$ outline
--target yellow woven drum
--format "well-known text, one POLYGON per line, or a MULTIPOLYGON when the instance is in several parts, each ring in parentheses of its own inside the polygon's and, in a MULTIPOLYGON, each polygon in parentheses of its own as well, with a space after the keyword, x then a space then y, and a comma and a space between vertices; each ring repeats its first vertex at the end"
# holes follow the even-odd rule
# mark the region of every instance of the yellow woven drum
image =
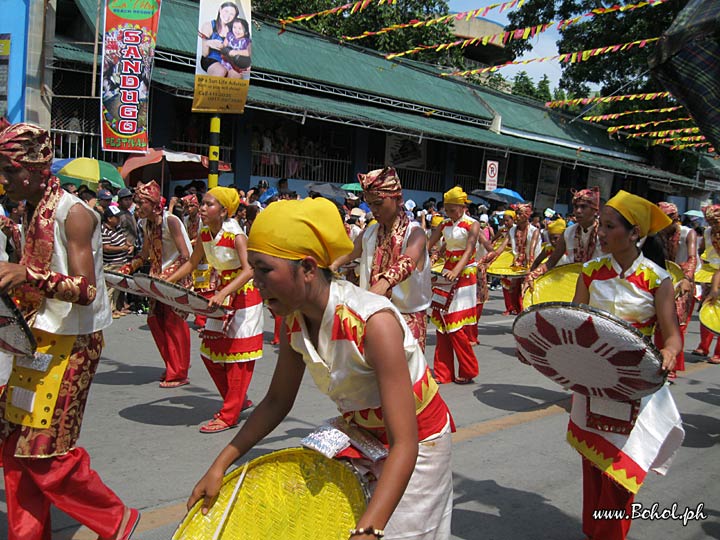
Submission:
POLYGON ((695 282, 703 284, 704 283, 710 284, 712 279, 713 274, 717 271, 717 268, 709 263, 703 262, 700 268, 696 270, 695 276, 695 282))
POLYGON ((703 305, 699 312, 699 319, 701 324, 710 331, 716 335, 720 335, 720 304, 716 303, 707 303, 703 305))
POLYGON ((582 263, 573 263, 571 264, 555 267, 536 279, 532 291, 528 289, 523 298, 523 308, 542 303, 551 302, 572 302, 574 297, 578 278, 582 268, 582 263))
POLYGON ((529 273, 529 268, 513 266, 514 256, 512 251, 506 250, 501 253, 489 266, 487 269, 487 274, 496 276, 509 277, 521 277, 529 273))
POLYGON ((293 448, 274 452, 250 461, 230 512, 226 512, 237 483, 243 472, 243 466, 226 475, 217 500, 205 516, 200 512, 202 499, 191 509, 173 536, 173 540, 305 540, 310 538, 328 540, 346 540, 350 529, 354 528, 366 507, 366 494, 359 479, 348 466, 339 461, 329 459, 317 452, 301 448, 293 448))
POLYGON ((681 267, 676 263, 674 261, 666 260, 665 263, 666 268, 670 275, 673 283, 675 285, 684 279, 684 273, 681 267))

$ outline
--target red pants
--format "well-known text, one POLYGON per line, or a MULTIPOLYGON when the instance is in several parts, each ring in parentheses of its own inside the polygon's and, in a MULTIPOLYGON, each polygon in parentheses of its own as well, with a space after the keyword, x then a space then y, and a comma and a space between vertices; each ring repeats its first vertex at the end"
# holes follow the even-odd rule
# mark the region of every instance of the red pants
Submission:
POLYGON ((165 381, 169 382, 187 380, 190 363, 190 332, 186 321, 166 305, 157 302, 152 312, 148 317, 147 322, 158 349, 166 367, 165 381))
POLYGON ((208 371, 223 399, 223 405, 216 417, 229 425, 234 425, 238 423, 240 415, 247 400, 246 395, 253 373, 255 361, 228 363, 213 362, 203 357, 204 363, 208 371))
POLYGON ((8 513, 8 540, 51 540, 50 505, 52 504, 102 537, 111 537, 117 532, 123 518, 125 506, 116 494, 104 484, 97 473, 90 468, 90 457, 83 448, 75 448, 65 455, 48 458, 15 458, 14 453, 19 431, 15 431, 8 439, 3 448, 5 491, 8 513))
POLYGON ((603 473, 583 456, 582 460, 583 480, 583 533, 592 540, 624 540, 632 523, 632 519, 594 519, 593 510, 624 510, 628 517, 631 512, 631 506, 634 500, 634 494, 617 484, 603 473))
POLYGON ((509 289, 503 288, 503 293, 506 309, 507 312, 513 314, 519 314, 522 310, 521 289, 519 280, 511 280, 511 284, 509 289))
MULTIPOLYGON (((705 326, 700 325, 700 343, 697 347, 707 354, 709 354, 711 344, 713 340, 714 334, 704 327, 705 326)), ((716 344, 713 356, 720 356, 720 337, 716 344)))
POLYGON ((458 363, 458 378, 471 379, 477 376, 479 372, 478 361, 468 338, 468 331, 466 326, 456 331, 449 333, 436 332, 436 345, 433 368, 436 380, 442 384, 454 381, 454 355, 457 355, 458 363))

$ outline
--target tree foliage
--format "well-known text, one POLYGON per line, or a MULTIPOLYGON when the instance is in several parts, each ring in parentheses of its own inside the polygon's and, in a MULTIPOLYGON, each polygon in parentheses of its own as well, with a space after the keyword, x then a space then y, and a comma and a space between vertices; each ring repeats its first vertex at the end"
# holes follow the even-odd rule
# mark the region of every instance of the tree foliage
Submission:
MULTIPOLYGON (((364 31, 375 31, 393 24, 405 23, 413 19, 424 20, 438 17, 449 14, 448 2, 441 0, 398 0, 397 4, 379 6, 375 2, 359 13, 350 14, 346 11, 340 14, 318 17, 294 25, 334 38, 359 35, 364 31)), ((357 45, 386 53, 405 51, 420 44, 429 45, 454 41, 451 24, 435 24, 418 28, 408 28, 351 42, 357 45)), ((253 2, 253 13, 276 19, 280 19, 325 10, 343 4, 337 0, 271 0, 263 1, 257 0, 253 2)), ((453 48, 443 53, 432 51, 422 52, 411 56, 412 59, 441 65, 463 66, 463 58, 459 48, 453 48)))
MULTIPOLYGON (((648 38, 660 37, 670 25, 679 11, 687 4, 687 0, 672 0, 658 6, 650 6, 625 12, 589 17, 562 30, 557 44, 560 53, 573 52, 648 38)), ((625 51, 593 57, 584 62, 562 65, 563 73, 560 82, 560 87, 579 97, 586 97, 589 93, 588 82, 600 86, 602 95, 608 95, 614 92, 631 93, 662 91, 661 87, 648 73, 648 58, 655 46, 651 44, 643 48, 635 48, 625 51)), ((625 4, 637 3, 637 0, 627 0, 618 2, 597 0, 528 0, 521 8, 509 14, 510 25, 506 28, 521 28, 566 19, 584 14, 595 8, 608 7, 616 3, 625 4)), ((533 47, 531 41, 511 41, 508 45, 518 56, 533 47)))

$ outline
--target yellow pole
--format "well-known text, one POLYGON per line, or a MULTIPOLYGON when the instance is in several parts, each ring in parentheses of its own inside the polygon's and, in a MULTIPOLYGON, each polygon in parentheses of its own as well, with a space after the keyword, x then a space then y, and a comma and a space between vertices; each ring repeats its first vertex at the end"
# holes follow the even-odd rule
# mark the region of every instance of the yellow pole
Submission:
POLYGON ((218 186, 219 170, 219 153, 220 133, 221 119, 219 115, 213 115, 210 120, 209 155, 208 154, 209 162, 208 188, 212 188, 218 186))

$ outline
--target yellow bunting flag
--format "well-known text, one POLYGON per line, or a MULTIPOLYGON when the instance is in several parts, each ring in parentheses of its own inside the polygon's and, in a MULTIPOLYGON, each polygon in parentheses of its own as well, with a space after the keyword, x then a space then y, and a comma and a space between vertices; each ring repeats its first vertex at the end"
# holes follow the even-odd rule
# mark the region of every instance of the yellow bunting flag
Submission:
POLYGON ((630 94, 625 95, 603 96, 552 101, 544 103, 546 107, 551 108, 566 106, 583 105, 599 102, 608 103, 627 100, 630 101, 646 101, 658 99, 662 99, 671 97, 671 92, 656 92, 652 93, 630 94))

